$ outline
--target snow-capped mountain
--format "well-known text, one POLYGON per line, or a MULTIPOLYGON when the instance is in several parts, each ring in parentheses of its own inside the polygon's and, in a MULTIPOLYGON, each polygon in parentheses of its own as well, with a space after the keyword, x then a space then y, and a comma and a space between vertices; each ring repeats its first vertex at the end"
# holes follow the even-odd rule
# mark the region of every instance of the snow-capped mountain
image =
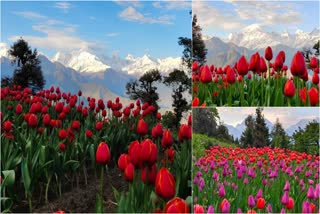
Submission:
POLYGON ((314 45, 316 41, 320 39, 320 29, 315 29, 310 32, 304 32, 301 30, 297 30, 293 35, 285 31, 281 33, 273 32, 267 32, 263 30, 258 24, 253 24, 246 27, 239 33, 231 33, 225 41, 226 42, 231 42, 238 45, 238 46, 245 47, 249 49, 256 49, 265 48, 266 44, 269 46, 275 46, 280 44, 285 45, 292 48, 299 49, 305 47, 309 47, 314 45))
POLYGON ((126 72, 131 75, 140 76, 146 72, 155 69, 157 69, 162 73, 166 74, 172 71, 176 68, 177 69, 183 69, 182 65, 181 58, 177 57, 177 58, 170 57, 161 59, 154 59, 147 55, 146 54, 141 57, 133 57, 135 56, 129 54, 126 58, 128 65, 122 68, 122 71, 126 72))
MULTIPOLYGON (((236 138, 240 139, 241 136, 246 127, 245 124, 245 120, 243 120, 243 121, 235 126, 227 124, 223 124, 228 128, 229 134, 231 134, 236 140, 236 138)), ((297 130, 299 130, 299 126, 302 129, 304 129, 308 123, 312 121, 313 119, 302 119, 296 123, 286 128, 285 131, 289 136, 293 136, 291 135, 297 130)), ((269 134, 272 131, 274 124, 268 120, 266 119, 265 119, 267 126, 269 130, 269 134)), ((319 122, 320 121, 319 117, 317 118, 315 118, 315 120, 319 122)))
POLYGON ((89 72, 91 73, 102 72, 109 68, 110 68, 110 66, 105 64, 96 56, 86 51, 75 51, 77 52, 69 53, 64 53, 58 52, 52 59, 53 62, 59 62, 66 66, 74 69, 80 72, 89 72))

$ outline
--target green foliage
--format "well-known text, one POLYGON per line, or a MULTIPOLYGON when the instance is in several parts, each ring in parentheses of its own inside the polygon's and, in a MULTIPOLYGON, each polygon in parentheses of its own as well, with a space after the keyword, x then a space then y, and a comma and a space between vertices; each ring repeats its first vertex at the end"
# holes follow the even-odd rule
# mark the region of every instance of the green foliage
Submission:
POLYGON ((192 138, 192 152, 193 156, 197 159, 204 156, 205 154, 205 150, 210 148, 212 146, 218 145, 222 147, 234 147, 237 145, 230 143, 230 141, 223 140, 212 137, 210 137, 206 135, 195 133, 193 133, 192 138))
POLYGON ((140 77, 139 81, 135 80, 133 80, 127 83, 126 88, 126 93, 129 95, 130 99, 136 100, 139 99, 144 103, 147 102, 151 105, 155 106, 157 110, 159 107, 157 102, 159 99, 159 95, 157 92, 157 87, 153 85, 157 82, 161 82, 162 78, 161 73, 157 70, 152 70, 145 73, 145 74, 140 77))
POLYGON ((185 72, 180 70, 174 69, 175 70, 168 75, 170 76, 164 77, 164 81, 163 83, 167 86, 171 86, 172 88, 172 94, 173 102, 172 107, 173 105, 175 115, 173 123, 176 129, 179 127, 183 112, 185 112, 189 110, 190 109, 190 105, 187 101, 185 97, 184 98, 183 93, 191 88, 191 80, 185 73, 185 72))
POLYGON ((293 135, 294 143, 295 141, 294 149, 300 152, 305 152, 309 154, 319 155, 319 137, 320 123, 314 120, 313 120, 306 126, 304 130, 299 127, 299 131, 298 129, 293 135))
POLYGON ((245 120, 246 129, 245 130, 242 134, 240 140, 240 144, 242 148, 245 148, 249 146, 249 145, 252 146, 253 144, 253 139, 254 123, 254 119, 252 115, 248 115, 248 116, 245 120))
POLYGON ((197 16, 195 15, 193 16, 192 25, 192 61, 196 61, 201 65, 205 64, 206 62, 206 58, 207 50, 205 47, 204 41, 203 41, 202 37, 201 28, 197 23, 197 16))
POLYGON ((166 111, 165 114, 162 115, 162 124, 164 128, 171 129, 175 129, 175 124, 176 118, 175 114, 171 111, 166 111))
MULTIPOLYGON (((190 38, 184 37, 179 37, 178 40, 179 40, 178 43, 179 45, 184 47, 182 59, 182 62, 189 68, 191 68, 192 62, 192 43, 190 38)), ((188 70, 191 72, 191 69, 188 70)))
POLYGON ((271 135, 272 140, 271 141, 271 145, 274 149, 274 147, 283 148, 289 148, 290 139, 288 135, 286 133, 278 119, 277 120, 270 135, 271 135))
POLYGON ((36 48, 32 51, 27 42, 22 39, 20 39, 14 43, 9 51, 9 53, 12 58, 11 64, 17 64, 17 67, 14 72, 12 79, 7 77, 2 79, 2 84, 10 86, 11 84, 19 85, 23 88, 29 87, 34 91, 42 90, 45 84, 45 81, 41 70, 40 61, 38 58, 38 54, 36 48))
POLYGON ((211 108, 213 109, 207 108, 194 108, 192 114, 193 112, 193 132, 203 134, 210 136, 215 136, 216 132, 217 132, 218 124, 217 119, 219 119, 218 112, 216 108, 211 108))

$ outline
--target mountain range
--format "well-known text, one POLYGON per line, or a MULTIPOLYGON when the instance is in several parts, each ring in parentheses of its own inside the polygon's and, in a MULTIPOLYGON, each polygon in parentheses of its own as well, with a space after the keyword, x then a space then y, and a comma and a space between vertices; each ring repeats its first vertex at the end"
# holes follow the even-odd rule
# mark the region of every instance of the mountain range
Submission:
MULTIPOLYGON (((235 126, 234 126, 227 124, 223 124, 228 128, 229 134, 231 134, 235 139, 238 138, 239 140, 244 130, 246 129, 245 120, 243 120, 243 121, 235 126)), ((285 127, 285 132, 290 136, 297 130, 299 130, 299 127, 303 129, 305 128, 307 124, 313 120, 313 119, 302 119, 297 122, 298 123, 293 124, 286 128, 285 127)), ((272 122, 265 118, 265 121, 270 133, 272 130, 274 125, 272 122)), ((317 118, 313 118, 317 121, 320 122, 320 118, 318 117, 317 118)), ((281 124, 281 121, 280 122, 281 124)))
POLYGON ((235 33, 231 33, 228 37, 224 39, 216 37, 203 36, 204 40, 207 50, 208 48, 207 61, 208 64, 213 64, 217 67, 221 67, 235 64, 238 59, 244 54, 249 61, 249 57, 256 52, 263 56, 266 47, 269 46, 273 49, 274 58, 279 51, 283 50, 286 54, 286 59, 285 64, 290 65, 294 54, 299 50, 301 51, 305 48, 312 48, 315 43, 320 39, 320 30, 317 28, 310 32, 305 32, 298 30, 293 34, 286 32, 281 33, 264 31, 259 25, 250 25, 239 32, 235 33))
MULTIPOLYGON (((86 50, 80 50, 67 53, 58 52, 51 58, 39 52, 39 58, 41 62, 41 66, 46 83, 45 88, 52 86, 58 86, 64 91, 75 93, 79 90, 82 90, 84 96, 92 96, 97 98, 101 98, 105 100, 114 99, 119 96, 123 103, 129 103, 130 101, 126 93, 125 88, 126 84, 130 81, 138 78, 146 72, 152 69, 158 69, 161 73, 165 75, 172 71, 174 68, 183 69, 180 57, 175 58, 171 57, 160 59, 154 59, 147 55, 140 57, 136 57, 129 55, 124 59, 117 57, 98 56, 86 50)), ((15 67, 10 62, 8 51, 8 47, 5 43, 0 43, 1 71, 1 76, 12 76, 15 67)), ((167 109, 171 107, 171 89, 161 84, 157 84, 160 98, 159 103, 160 107, 167 109)))

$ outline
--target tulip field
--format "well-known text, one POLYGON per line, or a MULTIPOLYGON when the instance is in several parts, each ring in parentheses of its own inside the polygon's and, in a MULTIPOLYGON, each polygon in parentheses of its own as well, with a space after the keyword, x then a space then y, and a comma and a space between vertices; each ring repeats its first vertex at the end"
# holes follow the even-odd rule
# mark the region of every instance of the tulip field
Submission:
MULTIPOLYGON (((77 212, 153 212, 157 211, 176 212, 190 212, 191 197, 191 115, 187 124, 183 124, 178 131, 172 131, 165 128, 161 122, 161 114, 157 112, 154 106, 136 101, 127 106, 123 106, 119 98, 105 102, 91 97, 84 98, 80 90, 77 95, 60 91, 59 87, 54 87, 34 93, 29 88, 21 89, 18 85, 11 88, 1 88, 1 110, 0 114, 1 124, 1 212, 12 212, 17 206, 23 212, 33 212, 43 205, 49 205, 56 200, 71 200, 64 195, 74 192, 85 191, 92 181, 97 181, 91 196, 83 195, 94 199, 94 208, 77 212), (115 208, 111 210, 104 205, 111 201, 115 208), (120 181, 121 188, 113 184, 120 181), (25 208, 21 208, 20 204, 27 204, 25 208)), ((58 206, 53 210, 40 210, 44 212, 75 212, 69 207, 58 206)))
POLYGON ((196 106, 319 106, 319 63, 317 57, 312 57, 308 66, 301 52, 297 51, 293 58, 289 68, 285 63, 285 51, 280 51, 272 62, 273 56, 271 47, 267 47, 265 51, 265 56, 260 56, 258 52, 252 55, 249 62, 243 55, 234 65, 228 65, 223 68, 207 65, 199 66, 196 61, 192 64, 193 96, 192 106, 196 106))
POLYGON ((205 155, 197 160, 194 164, 193 173, 193 187, 194 209, 195 213, 270 213, 319 213, 319 196, 320 192, 319 175, 320 169, 319 167, 320 157, 288 150, 284 149, 264 147, 265 148, 245 148, 247 149, 215 146, 207 150, 205 155))

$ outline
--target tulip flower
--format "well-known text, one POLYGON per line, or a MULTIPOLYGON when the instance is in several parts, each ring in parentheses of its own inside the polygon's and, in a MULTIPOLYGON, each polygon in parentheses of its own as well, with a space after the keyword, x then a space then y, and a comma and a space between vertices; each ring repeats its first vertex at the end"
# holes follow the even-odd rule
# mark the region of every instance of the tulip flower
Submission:
POLYGON ((131 163, 132 163, 136 166, 140 166, 141 164, 141 145, 137 140, 132 142, 131 143, 129 147, 128 154, 130 158, 131 163))
POLYGON ((292 75, 297 76, 299 76, 304 73, 304 72, 306 68, 305 61, 304 57, 301 52, 297 51, 292 60, 290 70, 292 74, 292 75))
POLYGON ((285 191, 282 197, 281 198, 281 202, 283 205, 287 205, 289 201, 289 195, 288 191, 285 191))
POLYGON ((207 210, 207 214, 214 214, 214 210, 213 206, 210 205, 207 210))
POLYGON ((141 154, 144 154, 141 157, 141 161, 149 165, 153 165, 157 160, 158 151, 157 148, 156 144, 154 144, 150 139, 146 139, 142 141, 140 145, 141 145, 141 154))
POLYGON ((103 126, 102 122, 97 122, 96 125, 96 130, 99 131, 103 128, 103 126))
POLYGON ((28 125, 31 127, 37 127, 38 123, 38 120, 36 115, 34 114, 30 114, 29 118, 28 119, 28 125))
POLYGON ((273 54, 272 50, 270 46, 268 46, 265 50, 265 59, 268 61, 272 60, 273 56, 273 54))
POLYGON ((230 203, 227 199, 223 199, 223 200, 220 205, 220 209, 222 213, 229 213, 230 211, 230 203))
POLYGON ((307 198, 310 199, 314 199, 314 189, 312 185, 310 185, 307 193, 307 198))
POLYGON ((156 177, 155 186, 155 192, 161 197, 166 199, 171 198, 175 195, 175 180, 171 173, 169 172, 167 168, 162 167, 158 172, 156 177))
POLYGON ((256 214, 256 211, 254 210, 249 210, 248 209, 247 214, 256 214))
POLYGON ((204 209, 203 206, 202 206, 198 204, 197 204, 193 206, 195 207, 194 208, 193 212, 196 213, 204 213, 204 209))
POLYGON ((283 191, 290 191, 290 184, 288 180, 287 180, 283 189, 283 191))
POLYGON ((221 197, 225 197, 226 193, 225 194, 225 189, 223 185, 221 185, 219 189, 218 195, 221 197))
POLYGON ((292 210, 294 206, 294 202, 293 198, 289 197, 289 200, 287 206, 286 204, 286 208, 289 210, 292 210))
POLYGON ((178 197, 176 197, 167 202, 164 211, 164 213, 189 213, 190 211, 189 207, 186 202, 186 201, 178 197))
POLYGON ((313 56, 310 61, 310 66, 311 68, 315 68, 319 66, 317 58, 314 56, 313 56))
POLYGON ((288 97, 293 97, 295 94, 295 87, 293 82, 291 81, 293 80, 287 80, 286 84, 285 82, 284 91, 284 95, 288 97))
POLYGON ((316 106, 319 102, 319 94, 317 89, 312 87, 312 88, 309 89, 308 92, 309 99, 311 107, 312 106, 316 106))
POLYGON ((164 148, 168 148, 169 147, 173 144, 173 140, 171 132, 168 130, 164 130, 161 143, 162 143, 162 147, 164 148))
POLYGON ((60 151, 64 152, 66 148, 66 145, 64 143, 60 143, 59 146, 60 151))
POLYGON ((143 135, 142 136, 147 134, 148 132, 148 126, 147 122, 143 121, 145 120, 141 118, 138 122, 137 126, 137 130, 136 130, 139 135, 143 135))
POLYGON ((62 129, 60 130, 59 131, 58 135, 60 140, 62 140, 66 139, 66 138, 68 134, 66 130, 62 129))
POLYGON ((241 56, 237 63, 237 70, 240 75, 243 76, 247 74, 249 69, 248 70, 248 66, 245 56, 241 56))
POLYGON ((192 64, 192 71, 197 71, 198 69, 198 62, 196 61, 195 60, 192 64))
POLYGON ((20 103, 16 106, 15 113, 16 111, 16 115, 17 113, 18 115, 22 113, 23 109, 22 111, 22 105, 20 103))
POLYGON ((157 173, 157 168, 156 164, 152 165, 151 167, 149 166, 144 167, 141 172, 141 179, 144 183, 153 184, 155 183, 155 181, 157 173))
POLYGON ((265 202, 264 198, 259 198, 257 201, 257 208, 259 209, 263 209, 265 206, 265 202))
POLYGON ((210 83, 212 80, 212 75, 208 66, 206 64, 202 70, 201 74, 200 75, 200 81, 205 84, 210 83))
POLYGON ((195 97, 192 102, 192 106, 196 106, 194 107, 199 106, 199 102, 200 102, 198 97, 195 97))
POLYGON ((133 181, 135 168, 133 164, 129 163, 126 167, 124 171, 124 176, 126 181, 132 182, 133 181))
POLYGON ((318 83, 319 85, 319 75, 316 73, 314 73, 312 77, 312 83, 317 85, 318 83))
POLYGON ((105 142, 101 142, 98 146, 96 153, 96 162, 103 165, 107 164, 110 160, 111 159, 109 147, 108 146, 105 142))
POLYGON ((163 133, 163 129, 161 123, 159 123, 154 127, 152 129, 152 138, 155 138, 162 137, 163 133))
POLYGON ((260 56, 258 52, 257 52, 251 56, 249 66, 249 70, 253 71, 254 73, 259 71, 260 69, 260 56))
POLYGON ((252 195, 249 195, 248 200, 248 206, 251 208, 255 207, 255 201, 252 195))
POLYGON ((130 158, 129 155, 125 154, 121 154, 118 160, 118 168, 122 171, 124 171, 127 166, 130 162, 130 158))
POLYGON ((236 78, 235 73, 233 68, 229 67, 228 66, 226 77, 226 79, 229 84, 233 84, 235 82, 236 78))
POLYGON ((3 123, 3 127, 4 131, 9 132, 12 130, 12 125, 11 121, 8 120, 3 123))
POLYGON ((282 55, 278 54, 276 57, 274 64, 274 68, 276 71, 280 71, 282 69, 283 65, 284 62, 283 57, 282 55))

